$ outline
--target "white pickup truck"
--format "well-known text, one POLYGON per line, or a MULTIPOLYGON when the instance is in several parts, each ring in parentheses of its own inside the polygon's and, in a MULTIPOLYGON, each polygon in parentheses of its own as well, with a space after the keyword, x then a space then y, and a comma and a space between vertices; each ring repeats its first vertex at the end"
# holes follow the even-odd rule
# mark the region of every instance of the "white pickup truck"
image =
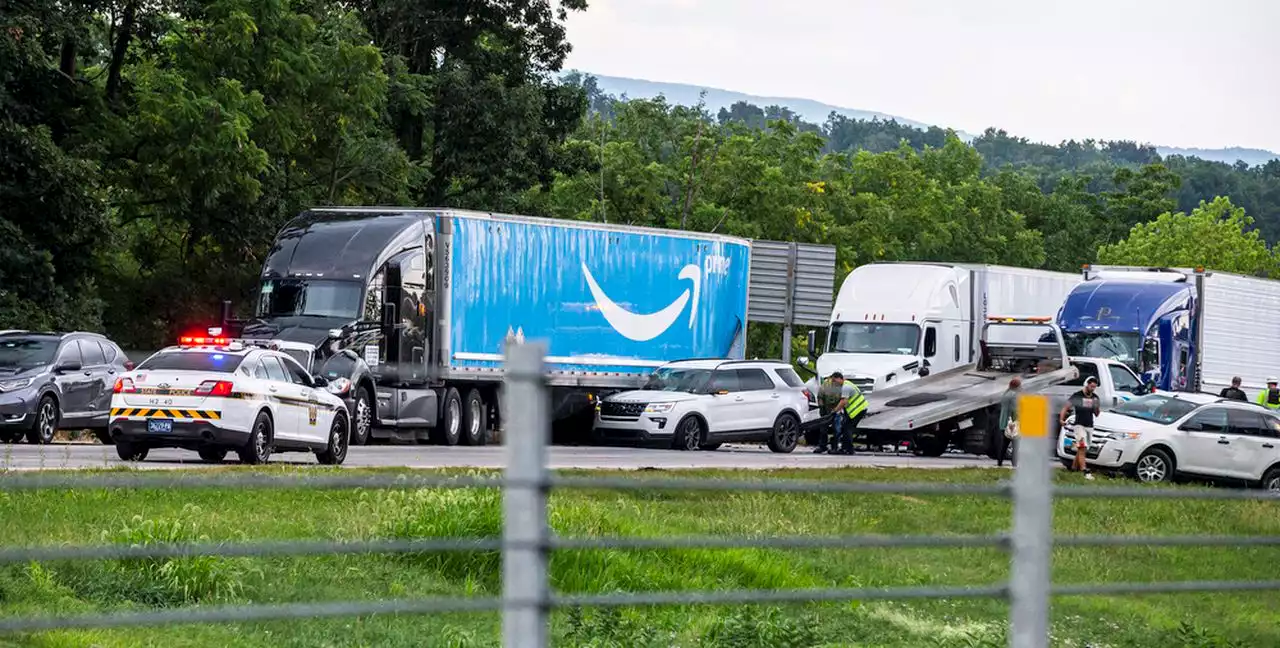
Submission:
POLYGON ((1064 383, 1043 389, 1038 391, 1050 396, 1055 413, 1061 410, 1067 399, 1074 393, 1082 389, 1086 380, 1091 377, 1098 378, 1097 392, 1103 410, 1107 410, 1133 398, 1149 393, 1149 388, 1143 384, 1138 375, 1131 368, 1119 361, 1110 359, 1071 356, 1069 363, 1079 371, 1077 377, 1064 383))

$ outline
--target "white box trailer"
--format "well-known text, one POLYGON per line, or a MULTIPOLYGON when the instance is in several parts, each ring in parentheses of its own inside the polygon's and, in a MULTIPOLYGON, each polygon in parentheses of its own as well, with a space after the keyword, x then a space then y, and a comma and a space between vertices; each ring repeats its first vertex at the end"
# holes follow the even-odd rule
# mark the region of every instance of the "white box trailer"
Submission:
MULTIPOLYGON (((930 263, 874 263, 857 267, 845 280, 837 296, 825 342, 819 347, 817 338, 811 334, 809 356, 817 358, 815 371, 821 378, 838 371, 867 393, 916 380, 921 376, 971 364, 977 359, 982 328, 989 316, 1053 319, 1065 298, 1084 278, 1079 274, 990 265, 930 263)), ((1038 337, 1042 331, 1034 327, 998 332, 1011 338, 991 340, 1000 343, 1035 343, 1035 339, 1016 339, 1016 335, 1038 337)))
POLYGON ((1266 378, 1280 374, 1280 281, 1224 273, 1212 272, 1203 276, 1203 295, 1200 318, 1202 329, 1198 334, 1196 357, 1199 362, 1200 390, 1216 393, 1230 384, 1232 377, 1241 376, 1244 388, 1252 395, 1264 389, 1266 378))

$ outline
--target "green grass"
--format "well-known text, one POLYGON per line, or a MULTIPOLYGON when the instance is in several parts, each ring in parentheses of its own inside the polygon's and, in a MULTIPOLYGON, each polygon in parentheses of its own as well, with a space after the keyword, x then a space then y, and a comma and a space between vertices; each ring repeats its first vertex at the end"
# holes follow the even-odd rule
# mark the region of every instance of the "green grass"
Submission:
MULTIPOLYGON (((224 489, 165 491, 124 489, 0 493, 0 540, 4 545, 129 543, 305 538, 342 539, 480 536, 500 534, 501 498, 494 490, 333 491, 224 489)), ((500 559, 495 553, 272 558, 213 558, 79 562, 0 566, 0 614, 67 613, 196 605, 276 603, 444 595, 493 595, 500 592, 500 559)), ((965 600, 807 604, 788 606, 665 607, 558 611, 553 620, 553 644, 559 646, 623 647, 1006 646, 1007 606, 999 600, 965 600)), ((555 492, 551 502, 551 525, 563 536, 630 535, 965 534, 1004 532, 1010 523, 1010 503, 997 498, 965 496, 840 495, 598 490, 555 492)), ((552 584, 561 592, 585 592, 990 584, 1008 577, 1008 557, 996 549, 775 550, 749 547, 729 550, 565 551, 552 555, 552 584)), ((1053 646, 1169 647, 1280 646, 1280 593, 1261 593, 1057 598, 1052 607, 1053 646)), ((450 614, 57 632, 0 637, 0 646, 432 646, 463 647, 500 645, 497 614, 450 614)), ((1273 502, 1072 499, 1055 504, 1055 531, 1060 534, 1280 534, 1280 506, 1273 502)), ((1280 547, 1060 548, 1054 553, 1054 579, 1058 583, 1275 578, 1280 568, 1280 547)), ((699 475, 745 478, 990 483, 1003 475, 995 471, 850 469, 735 473, 703 471, 699 475)))

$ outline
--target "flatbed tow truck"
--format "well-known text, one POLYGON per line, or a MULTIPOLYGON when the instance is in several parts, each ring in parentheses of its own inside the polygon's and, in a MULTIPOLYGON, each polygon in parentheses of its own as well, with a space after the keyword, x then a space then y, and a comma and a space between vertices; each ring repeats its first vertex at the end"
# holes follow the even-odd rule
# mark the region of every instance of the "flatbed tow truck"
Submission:
POLYGON ((868 413, 859 424, 857 434, 873 447, 908 445, 916 455, 940 456, 953 447, 967 453, 996 457, 1002 432, 998 427, 1000 400, 1013 376, 1022 376, 1024 393, 1036 393, 1075 379, 1078 371, 1070 362, 1060 331, 1050 318, 989 317, 983 326, 977 362, 939 373, 867 395, 868 413), (989 338, 993 328, 1009 332, 1008 340, 994 341, 989 338))

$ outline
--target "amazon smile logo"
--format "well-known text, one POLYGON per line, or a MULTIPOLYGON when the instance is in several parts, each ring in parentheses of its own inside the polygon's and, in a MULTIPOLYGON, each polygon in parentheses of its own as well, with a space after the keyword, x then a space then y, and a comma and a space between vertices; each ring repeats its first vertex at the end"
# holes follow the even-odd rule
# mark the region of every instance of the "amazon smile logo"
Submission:
POLYGON ((619 333, 628 339, 641 342, 651 340, 665 333, 677 320, 687 304, 691 302, 689 314, 689 328, 693 328, 701 294, 703 270, 697 265, 690 264, 683 267, 677 276, 679 280, 689 280, 693 286, 686 289, 667 306, 655 312, 647 314, 633 313, 620 306, 602 290, 585 262, 582 265, 583 272, 592 295, 601 313, 609 324, 619 333))

